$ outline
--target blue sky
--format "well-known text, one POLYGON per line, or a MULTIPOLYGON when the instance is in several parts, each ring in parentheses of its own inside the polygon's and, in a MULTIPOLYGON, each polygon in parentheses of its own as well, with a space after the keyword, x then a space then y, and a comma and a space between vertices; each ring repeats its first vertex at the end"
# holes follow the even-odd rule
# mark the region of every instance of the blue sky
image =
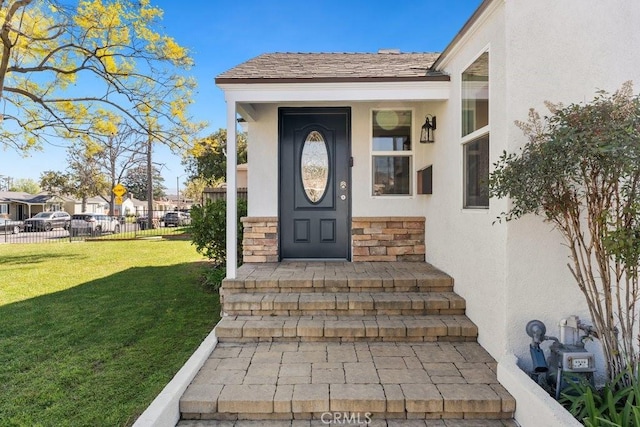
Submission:
MULTIPOLYGON (((189 73, 198 80, 198 91, 191 113, 195 118, 209 122, 205 135, 225 126, 225 105, 222 91, 215 86, 214 79, 216 75, 262 53, 271 52, 375 52, 383 48, 394 48, 406 52, 439 52, 443 50, 481 2, 481 0, 400 0, 392 1, 370 0, 193 0, 189 1, 163 0, 151 0, 166 12, 162 23, 166 32, 191 51, 196 66, 189 73)), ((37 180, 43 170, 65 170, 65 149, 57 147, 45 147, 44 151, 33 153, 27 159, 12 150, 0 151, 0 175, 37 180)), ((162 173, 169 193, 175 194, 176 177, 185 174, 179 157, 163 147, 157 147, 153 161, 165 164, 162 173)), ((185 175, 179 180, 184 183, 185 175)))

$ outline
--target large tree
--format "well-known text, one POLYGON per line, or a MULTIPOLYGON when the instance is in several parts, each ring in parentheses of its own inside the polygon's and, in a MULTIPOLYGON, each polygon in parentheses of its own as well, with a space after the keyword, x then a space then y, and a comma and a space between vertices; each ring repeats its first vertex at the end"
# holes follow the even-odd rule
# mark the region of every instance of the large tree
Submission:
POLYGON ((32 179, 14 179, 9 187, 8 191, 24 192, 32 194, 40 193, 41 189, 37 182, 32 179))
MULTIPOLYGON (((111 190, 118 183, 122 181, 127 171, 145 164, 146 158, 145 154, 146 144, 141 135, 125 123, 124 125, 119 126, 118 132, 103 139, 100 149, 96 154, 96 162, 108 178, 111 190)), ((114 195, 112 191, 108 191, 111 212, 114 212, 114 195)))
POLYGON ((71 182, 72 178, 71 174, 59 171, 46 171, 40 174, 39 184, 45 192, 57 195, 70 195, 73 191, 73 186, 71 182))
MULTIPOLYGON (((147 166, 145 164, 127 170, 126 174, 123 179, 123 184, 126 188, 128 193, 140 200, 147 200, 148 185, 147 166)), ((153 197, 154 201, 160 199, 166 196, 165 192, 164 179, 157 167, 153 166, 152 171, 153 197)))
POLYGON ((0 99, 2 103, 2 121, 0 125, 0 144, 23 151, 40 147, 47 142, 60 143, 78 135, 91 139, 108 136, 116 132, 115 115, 127 120, 155 142, 164 143, 174 148, 185 146, 198 125, 190 121, 187 112, 195 82, 180 73, 192 65, 188 51, 159 30, 163 10, 150 5, 150 0, 81 0, 77 3, 58 0, 0 0, 0 99))
MULTIPOLYGON (((191 179, 198 178, 206 181, 207 185, 212 186, 220 182, 224 182, 226 174, 226 159, 227 133, 226 129, 219 129, 218 131, 208 136, 197 141, 187 153, 183 162, 186 167, 191 179)), ((237 140, 238 164, 247 163, 247 138, 246 133, 238 132, 236 140, 237 140)))
POLYGON ((197 202, 201 202, 203 195, 204 191, 208 184, 205 180, 199 178, 195 178, 190 180, 185 183, 185 186, 182 192, 182 196, 186 199, 193 200, 197 202))
POLYGON ((51 193, 65 195, 69 195, 81 199, 82 203, 82 212, 86 210, 87 199, 96 196, 100 196, 104 199, 109 189, 108 179, 99 166, 97 160, 97 155, 103 148, 98 144, 86 144, 78 141, 75 145, 68 150, 67 160, 68 164, 66 172, 47 171, 42 174, 40 181, 41 186, 51 193))

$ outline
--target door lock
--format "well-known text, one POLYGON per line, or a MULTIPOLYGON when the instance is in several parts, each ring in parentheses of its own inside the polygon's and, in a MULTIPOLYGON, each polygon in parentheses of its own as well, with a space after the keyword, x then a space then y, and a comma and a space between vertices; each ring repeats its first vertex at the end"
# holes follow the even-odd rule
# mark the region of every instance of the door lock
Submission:
POLYGON ((346 194, 345 196, 344 194, 340 196, 340 199, 344 201, 345 199, 346 201, 346 194))
POLYGON ((340 185, 340 189, 342 190, 346 190, 347 189, 347 185, 346 181, 341 181, 339 185, 340 185))

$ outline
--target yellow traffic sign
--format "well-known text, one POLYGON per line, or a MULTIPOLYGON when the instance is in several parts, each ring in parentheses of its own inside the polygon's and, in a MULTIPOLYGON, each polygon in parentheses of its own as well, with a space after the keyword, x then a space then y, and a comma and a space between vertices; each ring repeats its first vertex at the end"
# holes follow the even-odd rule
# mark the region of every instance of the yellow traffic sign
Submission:
POLYGON ((127 191, 125 187, 121 184, 118 183, 112 190, 113 194, 114 194, 117 196, 123 196, 127 191))
POLYGON ((123 203, 123 197, 121 196, 116 196, 114 202, 115 200, 115 204, 120 205, 123 203))

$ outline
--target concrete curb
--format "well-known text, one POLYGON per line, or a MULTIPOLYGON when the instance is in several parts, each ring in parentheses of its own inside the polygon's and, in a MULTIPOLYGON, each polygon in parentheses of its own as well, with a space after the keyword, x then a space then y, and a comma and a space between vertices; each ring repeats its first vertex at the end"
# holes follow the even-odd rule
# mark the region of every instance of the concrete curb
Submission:
POLYGON ((140 416, 132 426, 137 427, 175 427, 180 418, 179 401, 182 395, 195 376, 206 361, 211 353, 217 345, 216 328, 214 328, 211 333, 207 336, 188 360, 173 378, 140 416))
POLYGON ((498 364, 497 375, 499 381, 516 400, 515 420, 523 427, 534 427, 538 426, 555 427, 582 427, 582 424, 578 421, 561 405, 536 384, 517 364, 517 357, 511 353, 502 357, 498 364))

